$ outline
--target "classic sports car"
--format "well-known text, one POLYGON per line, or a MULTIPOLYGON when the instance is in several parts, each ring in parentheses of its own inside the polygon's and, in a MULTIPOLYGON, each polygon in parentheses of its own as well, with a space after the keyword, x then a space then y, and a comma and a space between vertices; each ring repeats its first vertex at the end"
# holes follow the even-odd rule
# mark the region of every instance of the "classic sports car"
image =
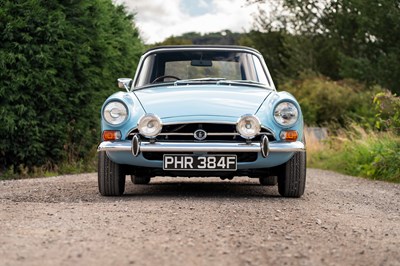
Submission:
POLYGON ((300 197, 304 194, 306 175, 306 160, 302 113, 299 104, 293 96, 286 92, 277 92, 261 54, 252 48, 237 46, 164 46, 148 50, 141 58, 134 79, 124 78, 118 79, 119 87, 126 89, 110 96, 105 102, 101 110, 102 141, 99 146, 98 181, 100 193, 105 196, 118 196, 124 193, 126 175, 131 175, 133 184, 148 184, 153 176, 172 176, 201 177, 216 176, 222 179, 231 179, 236 176, 245 176, 259 179, 261 185, 278 185, 279 194, 286 197, 300 197))

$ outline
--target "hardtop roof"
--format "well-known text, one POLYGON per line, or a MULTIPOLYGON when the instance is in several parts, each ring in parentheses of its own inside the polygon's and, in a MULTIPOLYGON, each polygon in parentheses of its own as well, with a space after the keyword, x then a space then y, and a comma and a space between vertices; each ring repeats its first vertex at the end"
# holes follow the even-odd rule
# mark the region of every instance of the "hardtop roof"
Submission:
POLYGON ((149 49, 144 53, 160 50, 172 49, 171 50, 177 49, 192 50, 190 49, 196 50, 204 48, 205 49, 211 49, 215 48, 216 49, 237 50, 245 50, 254 52, 258 54, 260 54, 261 53, 257 50, 253 48, 245 46, 233 45, 162 45, 164 46, 159 46, 153 47, 149 49))

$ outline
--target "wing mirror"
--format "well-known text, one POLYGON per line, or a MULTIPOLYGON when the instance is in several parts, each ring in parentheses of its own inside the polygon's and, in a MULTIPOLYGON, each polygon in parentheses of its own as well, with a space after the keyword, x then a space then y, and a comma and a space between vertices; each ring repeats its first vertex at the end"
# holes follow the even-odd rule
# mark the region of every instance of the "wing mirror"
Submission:
POLYGON ((118 81, 118 87, 122 89, 124 88, 128 91, 130 91, 130 89, 132 85, 133 80, 130 78, 119 78, 118 81))

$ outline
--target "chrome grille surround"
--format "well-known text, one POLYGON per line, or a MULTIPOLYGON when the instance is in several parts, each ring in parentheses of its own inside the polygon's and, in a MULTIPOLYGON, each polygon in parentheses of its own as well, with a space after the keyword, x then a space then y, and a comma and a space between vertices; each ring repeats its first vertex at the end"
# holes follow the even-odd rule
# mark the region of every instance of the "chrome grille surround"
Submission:
MULTIPOLYGON (((157 135, 155 141, 166 142, 170 141, 205 142, 216 142, 220 141, 237 142, 246 142, 246 140, 240 136, 240 135, 236 130, 236 124, 207 123, 183 123, 181 124, 167 124, 163 126, 161 133, 157 135), (199 129, 203 130, 207 133, 207 137, 203 140, 197 140, 194 136, 194 132, 199 129)), ((261 133, 250 141, 257 141, 261 140, 261 136, 267 136, 270 141, 276 140, 275 136, 271 130, 262 126, 261 133)), ((131 139, 134 135, 138 134, 138 130, 135 128, 128 134, 127 139, 131 139)))

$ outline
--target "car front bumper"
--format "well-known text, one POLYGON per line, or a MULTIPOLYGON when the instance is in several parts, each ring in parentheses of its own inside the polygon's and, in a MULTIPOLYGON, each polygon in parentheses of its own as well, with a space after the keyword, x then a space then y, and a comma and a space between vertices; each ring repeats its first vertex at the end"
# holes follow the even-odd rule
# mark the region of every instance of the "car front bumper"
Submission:
POLYGON ((136 156, 141 152, 219 152, 259 152, 265 155, 264 158, 270 153, 280 152, 278 153, 305 151, 305 144, 299 141, 291 142, 271 142, 266 145, 261 142, 259 143, 217 143, 195 142, 186 143, 178 142, 143 142, 139 141, 136 143, 129 141, 103 141, 98 147, 98 151, 116 152, 121 151, 131 151, 134 156, 136 156))
POLYGON ((301 141, 289 142, 277 141, 269 142, 266 137, 257 142, 240 143, 236 142, 158 142, 140 141, 139 137, 135 135, 132 140, 114 141, 104 141, 98 147, 98 152, 106 152, 109 158, 116 163, 126 165, 151 168, 156 169, 156 168, 163 169, 163 161, 158 159, 149 159, 144 155, 147 153, 189 153, 187 154, 196 153, 200 154, 209 153, 256 153, 258 158, 254 161, 238 161, 237 166, 238 170, 262 168, 268 168, 283 164, 289 160, 295 152, 305 151, 305 145, 301 141))

